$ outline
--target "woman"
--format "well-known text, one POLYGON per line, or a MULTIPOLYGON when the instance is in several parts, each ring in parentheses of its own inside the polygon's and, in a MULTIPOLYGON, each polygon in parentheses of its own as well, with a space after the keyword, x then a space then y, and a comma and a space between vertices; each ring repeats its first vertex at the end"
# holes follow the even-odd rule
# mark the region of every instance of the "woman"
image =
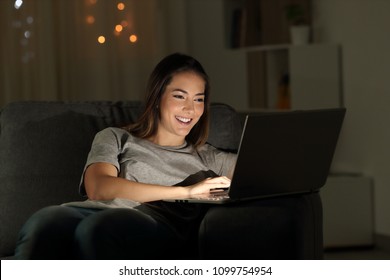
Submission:
POLYGON ((201 205, 163 202, 164 199, 183 198, 193 195, 208 193, 216 189, 225 188, 230 185, 230 180, 227 176, 235 164, 235 155, 220 151, 205 143, 208 135, 209 99, 209 82, 208 77, 200 63, 190 56, 176 53, 165 58, 158 64, 152 73, 148 83, 145 110, 137 122, 124 128, 107 128, 98 133, 94 140, 88 157, 80 187, 80 192, 89 198, 84 202, 75 202, 44 208, 33 215, 22 229, 15 254, 19 259, 154 259, 183 257, 181 246, 193 247, 185 251, 192 252, 184 257, 191 258, 196 256, 196 239, 198 227, 206 209, 201 205))

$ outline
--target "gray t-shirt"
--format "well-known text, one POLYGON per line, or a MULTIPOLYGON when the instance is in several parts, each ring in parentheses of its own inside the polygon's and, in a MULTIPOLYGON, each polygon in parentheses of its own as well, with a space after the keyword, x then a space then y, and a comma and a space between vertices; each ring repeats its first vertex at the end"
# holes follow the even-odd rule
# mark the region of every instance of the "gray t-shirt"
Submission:
MULTIPOLYGON (((94 163, 101 162, 112 164, 117 168, 119 176, 137 182, 170 186, 178 184, 191 175, 203 171, 211 171, 221 176, 227 176, 234 166, 236 159, 236 154, 224 152, 208 144, 203 145, 197 149, 186 143, 180 146, 159 146, 147 140, 132 136, 128 131, 118 128, 107 128, 96 134, 84 170, 90 165, 94 163)), ((135 207, 140 203, 120 199, 116 199, 108 202, 97 202, 88 200, 85 207, 91 207, 103 204, 109 207, 135 207)), ((85 196, 86 193, 82 178, 80 186, 80 193, 85 196)))

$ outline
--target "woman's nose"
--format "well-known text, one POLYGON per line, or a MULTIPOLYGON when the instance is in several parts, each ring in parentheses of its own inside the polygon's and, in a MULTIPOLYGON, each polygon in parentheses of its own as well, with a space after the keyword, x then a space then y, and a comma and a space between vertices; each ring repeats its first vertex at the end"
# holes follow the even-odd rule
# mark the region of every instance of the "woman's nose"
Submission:
POLYGON ((186 111, 190 111, 190 112, 194 111, 194 104, 192 100, 187 100, 184 105, 184 108, 182 108, 186 111))

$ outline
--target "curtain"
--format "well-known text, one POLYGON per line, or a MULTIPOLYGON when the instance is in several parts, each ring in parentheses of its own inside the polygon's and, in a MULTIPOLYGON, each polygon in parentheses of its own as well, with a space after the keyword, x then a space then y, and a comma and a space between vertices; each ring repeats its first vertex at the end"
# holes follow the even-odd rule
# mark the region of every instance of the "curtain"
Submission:
POLYGON ((164 38, 164 13, 159 0, 39 0, 0 0, 0 23, 3 31, 0 37, 0 107, 11 101, 22 100, 117 100, 121 99, 134 100, 142 99, 147 78, 155 64, 166 52, 164 38))

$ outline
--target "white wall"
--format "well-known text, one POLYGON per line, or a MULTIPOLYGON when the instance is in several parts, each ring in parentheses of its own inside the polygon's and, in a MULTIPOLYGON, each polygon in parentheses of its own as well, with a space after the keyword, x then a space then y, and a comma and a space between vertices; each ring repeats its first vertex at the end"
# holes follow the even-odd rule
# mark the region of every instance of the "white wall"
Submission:
POLYGON ((219 0, 187 0, 188 48, 189 53, 197 58, 202 64, 209 75, 211 80, 211 100, 215 102, 223 102, 232 105, 237 109, 248 108, 247 84, 246 80, 247 78, 245 57, 244 53, 232 50, 226 47, 225 28, 230 28, 225 26, 224 9, 223 1, 219 0))
POLYGON ((390 9, 390 0, 314 0, 314 32, 316 40, 323 42, 333 42, 341 44, 343 51, 342 59, 343 87, 344 102, 347 109, 347 113, 342 134, 336 154, 333 167, 336 171, 347 172, 360 172, 374 179, 374 194, 375 230, 377 234, 390 235, 390 129, 390 35, 389 31, 390 21, 389 13, 390 9))

